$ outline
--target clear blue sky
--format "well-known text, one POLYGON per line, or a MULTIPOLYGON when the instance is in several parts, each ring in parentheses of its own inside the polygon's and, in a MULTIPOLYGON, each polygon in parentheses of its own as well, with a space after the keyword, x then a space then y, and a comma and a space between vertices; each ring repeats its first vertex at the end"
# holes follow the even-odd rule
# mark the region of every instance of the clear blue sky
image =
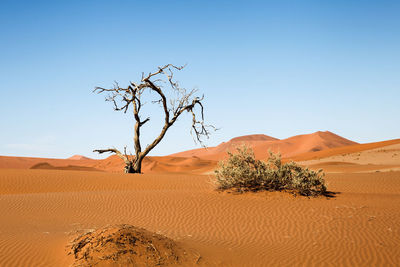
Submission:
MULTIPOLYGON (((132 118, 113 111, 110 103, 104 102, 103 96, 91 93, 95 86, 111 86, 114 79, 123 86, 130 80, 138 80, 142 71, 149 72, 166 63, 189 64, 179 76, 180 83, 188 88, 197 87, 206 97, 206 114, 208 122, 222 128, 206 143, 211 146, 241 135, 261 133, 280 138, 326 129, 358 142, 372 142, 400 137, 400 1, 156 1, 2 1, 0 3, 0 78, 1 98, 0 113, 0 155, 55 157, 66 157, 76 154, 97 157, 91 150, 113 146, 121 148, 126 144, 132 147, 132 118)), ((164 155, 196 147, 189 133, 190 117, 185 115, 170 131, 151 155, 164 155)), ((144 129, 143 147, 160 129, 155 120, 144 129)))

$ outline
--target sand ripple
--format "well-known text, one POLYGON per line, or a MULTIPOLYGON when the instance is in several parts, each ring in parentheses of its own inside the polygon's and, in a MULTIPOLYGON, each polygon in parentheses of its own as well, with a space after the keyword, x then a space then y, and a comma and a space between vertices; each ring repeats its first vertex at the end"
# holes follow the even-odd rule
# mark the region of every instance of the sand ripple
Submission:
POLYGON ((328 200, 324 198, 311 199, 295 197, 281 193, 235 195, 215 192, 207 176, 185 175, 130 175, 90 172, 46 170, 0 170, 0 209, 3 218, 0 222, 0 266, 65 266, 70 263, 63 250, 70 233, 84 229, 92 229, 110 224, 130 224, 163 234, 194 249, 202 256, 199 264, 205 266, 299 266, 378 265, 395 266, 400 260, 400 182, 400 173, 346 174, 332 174, 327 177, 331 190, 341 192, 336 198, 328 200))

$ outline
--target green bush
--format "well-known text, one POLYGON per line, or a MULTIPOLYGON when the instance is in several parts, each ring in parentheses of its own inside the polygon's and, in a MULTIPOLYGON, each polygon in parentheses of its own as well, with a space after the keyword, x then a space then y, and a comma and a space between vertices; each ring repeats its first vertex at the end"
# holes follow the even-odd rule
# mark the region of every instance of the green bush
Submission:
POLYGON ((236 148, 238 153, 234 154, 228 151, 229 157, 226 161, 219 162, 219 168, 215 170, 216 183, 219 190, 232 190, 240 192, 265 190, 274 191, 287 191, 306 196, 314 196, 321 195, 326 193, 326 187, 324 179, 324 173, 320 170, 316 172, 307 168, 303 168, 294 162, 282 163, 280 154, 275 154, 270 151, 270 156, 267 163, 255 159, 254 153, 251 148, 244 146, 236 148))

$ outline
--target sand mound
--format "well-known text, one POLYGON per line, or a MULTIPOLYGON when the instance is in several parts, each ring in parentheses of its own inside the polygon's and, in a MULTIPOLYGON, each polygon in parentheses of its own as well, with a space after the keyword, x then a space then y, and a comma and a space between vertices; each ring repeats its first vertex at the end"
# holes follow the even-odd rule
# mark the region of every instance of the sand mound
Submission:
POLYGON ((93 266, 97 265, 118 266, 153 266, 182 265, 187 259, 187 254, 184 249, 178 246, 173 240, 161 235, 153 233, 144 229, 125 224, 105 227, 92 232, 89 232, 79 236, 71 242, 69 253, 74 255, 75 259, 73 266, 93 266))
POLYGON ((92 167, 98 161, 91 159, 87 158, 83 158, 79 160, 73 159, 68 159, 46 158, 25 157, 7 156, 0 156, 0 169, 6 168, 7 169, 28 169, 37 164, 45 162, 53 166, 57 167, 69 165, 77 165, 81 166, 92 167))
POLYGON ((34 165, 31 167, 29 168, 32 169, 54 169, 55 167, 50 164, 46 162, 42 162, 44 163, 39 163, 34 165))
POLYGON ((54 166, 46 162, 42 162, 36 164, 29 168, 32 169, 37 169, 56 170, 66 170, 85 171, 101 171, 97 169, 92 167, 80 166, 71 165, 65 166, 54 166))
MULTIPOLYGON (((157 156, 150 156, 144 158, 142 168, 142 173, 158 173, 162 172, 173 173, 203 173, 212 170, 217 165, 216 161, 207 160, 194 157, 187 158, 183 157, 177 157, 165 156, 161 157, 157 156)), ((97 169, 98 169, 110 172, 122 172, 124 167, 124 163, 117 155, 112 155, 105 159, 96 161, 92 166, 97 169)))
POLYGON ((67 158, 67 160, 91 160, 90 158, 80 155, 74 155, 71 157, 67 158))

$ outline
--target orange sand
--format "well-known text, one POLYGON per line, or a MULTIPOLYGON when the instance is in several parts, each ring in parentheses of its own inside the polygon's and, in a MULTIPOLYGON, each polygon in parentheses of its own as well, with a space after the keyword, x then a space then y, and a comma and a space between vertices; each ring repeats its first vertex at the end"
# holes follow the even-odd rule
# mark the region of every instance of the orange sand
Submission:
POLYGON ((68 266, 72 261, 71 256, 66 256, 65 245, 76 230, 93 229, 110 224, 126 223, 168 236, 183 245, 194 250, 201 255, 198 266, 263 266, 267 265, 302 266, 333 264, 350 266, 371 265, 395 266, 400 260, 400 172, 349 174, 328 174, 327 179, 330 191, 339 192, 334 199, 323 198, 311 199, 300 197, 296 198, 284 193, 268 193, 236 195, 214 192, 209 176, 177 174, 158 174, 128 175, 113 173, 55 170, 12 170, 2 169, 0 173, 0 208, 2 215, 0 222, 0 266, 68 266))
POLYGON ((371 143, 351 145, 347 146, 334 148, 321 151, 309 152, 290 157, 292 159, 296 161, 302 161, 330 157, 338 155, 344 156, 347 154, 358 153, 364 151, 371 150, 388 146, 398 144, 400 144, 400 139, 391 140, 371 143))
POLYGON ((348 147, 335 148, 312 153, 307 153, 294 157, 300 164, 308 166, 314 169, 322 168, 326 172, 335 172, 339 173, 348 172, 370 172, 393 171, 400 171, 400 139, 366 144, 346 146, 348 147))
POLYGON ((253 148, 256 158, 263 159, 268 157, 268 150, 272 150, 274 152, 280 152, 283 157, 289 157, 307 152, 318 151, 336 147, 348 146, 358 144, 328 131, 324 132, 319 131, 311 134, 300 135, 281 140, 263 135, 254 135, 244 136, 230 140, 229 142, 223 143, 215 147, 197 149, 182 152, 171 155, 171 156, 188 157, 194 156, 210 160, 220 160, 227 157, 226 151, 234 151, 236 147, 242 144, 246 144, 253 148))
MULTIPOLYGON (((22 157, 0 156, 0 169, 53 169, 76 170, 109 171, 107 172, 123 172, 124 162, 117 156, 114 155, 102 160, 84 159, 59 159, 37 158, 22 157)), ((167 157, 146 157, 143 162, 142 171, 145 173, 158 172, 172 172, 180 173, 184 172, 195 173, 203 173, 212 169, 217 165, 217 161, 202 159, 195 157, 190 158, 166 156, 167 157)))
MULTIPOLYGON (((114 173, 122 171, 123 164, 119 158, 112 156, 101 161, 78 157, 74 159, 57 159, 0 157, 0 209, 2 217, 0 221, 0 266, 69 266, 73 260, 72 256, 67 256, 66 246, 75 233, 117 224, 130 224, 172 238, 178 244, 197 257, 195 266, 319 266, 323 265, 350 266, 396 266, 400 261, 400 156, 400 139, 368 144, 345 145, 346 141, 336 137, 328 144, 324 142, 332 133, 318 133, 290 138, 279 147, 288 155, 292 154, 302 164, 315 169, 324 168, 329 190, 335 193, 333 199, 296 197, 282 192, 237 195, 215 192, 210 173, 216 167, 216 161, 200 157, 148 157, 143 164, 144 175, 114 173), (323 151, 298 153, 313 148, 317 144, 322 147, 323 151), (342 147, 328 148, 332 144, 339 146, 342 141, 342 147)), ((267 142, 282 142, 263 135, 255 135, 249 140, 257 148, 266 146, 267 142)), ((224 147, 247 138, 240 137, 224 147)))

